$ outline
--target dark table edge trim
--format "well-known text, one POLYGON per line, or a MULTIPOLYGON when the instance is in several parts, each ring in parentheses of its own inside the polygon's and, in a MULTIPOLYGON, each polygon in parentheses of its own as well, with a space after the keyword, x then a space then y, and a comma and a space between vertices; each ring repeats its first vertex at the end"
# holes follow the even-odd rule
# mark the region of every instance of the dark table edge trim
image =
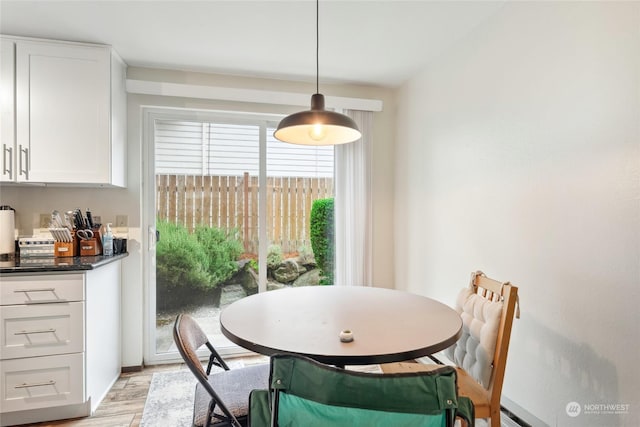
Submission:
MULTIPOLYGON (((313 359, 322 363, 339 366, 354 365, 383 364, 410 360, 433 354, 449 347, 458 341, 462 333, 462 321, 460 328, 456 334, 450 338, 438 344, 411 351, 399 353, 359 356, 325 356, 316 354, 300 353, 296 353, 313 359)), ((285 351, 261 345, 239 338, 226 329, 222 323, 220 325, 222 334, 235 344, 251 351, 268 356, 285 352, 285 351)))

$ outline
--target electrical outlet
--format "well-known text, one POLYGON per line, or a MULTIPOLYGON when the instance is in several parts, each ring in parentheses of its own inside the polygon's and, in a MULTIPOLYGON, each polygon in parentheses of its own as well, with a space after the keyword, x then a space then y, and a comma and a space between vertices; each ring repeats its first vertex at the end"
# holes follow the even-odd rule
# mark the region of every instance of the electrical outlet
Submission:
POLYGON ((128 216, 126 215, 116 215, 116 218, 114 226, 120 228, 128 227, 128 216))
POLYGON ((51 220, 51 214, 40 214, 39 219, 39 228, 47 228, 50 226, 51 220))

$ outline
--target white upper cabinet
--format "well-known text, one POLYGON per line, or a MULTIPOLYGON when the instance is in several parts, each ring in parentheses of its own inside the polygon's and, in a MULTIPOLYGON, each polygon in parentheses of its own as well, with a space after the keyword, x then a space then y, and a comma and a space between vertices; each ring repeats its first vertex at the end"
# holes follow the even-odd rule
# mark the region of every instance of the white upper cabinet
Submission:
POLYGON ((0 175, 0 182, 12 182, 17 179, 17 175, 15 137, 15 45, 12 41, 5 39, 0 39, 1 44, 0 47, 0 143, 2 146, 2 161, 0 175))
MULTIPOLYGON (((108 46, 18 38, 2 38, 2 58, 12 46, 15 58, 15 138, 13 146, 13 166, 9 174, 4 167, 3 180, 13 182, 92 185, 125 186, 126 108, 125 77, 125 65, 108 46)), ((2 85, 4 102, 4 86, 10 87, 10 73, 3 68, 2 85)), ((9 131, 6 143, 3 130, 3 147, 11 147, 9 131)), ((6 122, 3 108, 3 129, 6 122)), ((9 150, 5 150, 6 157, 10 156, 9 150)))

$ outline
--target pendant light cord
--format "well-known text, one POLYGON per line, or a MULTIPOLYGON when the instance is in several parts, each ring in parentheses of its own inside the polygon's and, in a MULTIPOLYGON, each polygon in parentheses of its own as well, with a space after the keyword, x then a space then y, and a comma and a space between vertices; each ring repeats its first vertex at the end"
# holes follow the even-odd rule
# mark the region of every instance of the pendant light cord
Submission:
POLYGON ((319 93, 319 0, 316 0, 316 93, 319 93))

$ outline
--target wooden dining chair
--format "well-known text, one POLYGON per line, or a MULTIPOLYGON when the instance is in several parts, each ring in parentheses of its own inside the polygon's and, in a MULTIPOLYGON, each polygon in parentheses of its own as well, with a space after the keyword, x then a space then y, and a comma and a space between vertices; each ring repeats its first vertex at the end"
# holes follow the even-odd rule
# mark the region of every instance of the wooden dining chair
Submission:
MULTIPOLYGON (((487 277, 480 271, 472 273, 469 287, 462 290, 458 296, 456 307, 463 320, 463 334, 456 344, 445 350, 445 354, 457 365, 459 391, 460 395, 468 397, 474 402, 476 418, 490 418, 490 427, 500 427, 500 400, 506 365, 512 325, 514 317, 519 318, 518 288, 507 282, 501 282, 487 277)), ((380 365, 384 373, 414 372, 436 369, 439 365, 418 363, 411 361, 380 365)))

